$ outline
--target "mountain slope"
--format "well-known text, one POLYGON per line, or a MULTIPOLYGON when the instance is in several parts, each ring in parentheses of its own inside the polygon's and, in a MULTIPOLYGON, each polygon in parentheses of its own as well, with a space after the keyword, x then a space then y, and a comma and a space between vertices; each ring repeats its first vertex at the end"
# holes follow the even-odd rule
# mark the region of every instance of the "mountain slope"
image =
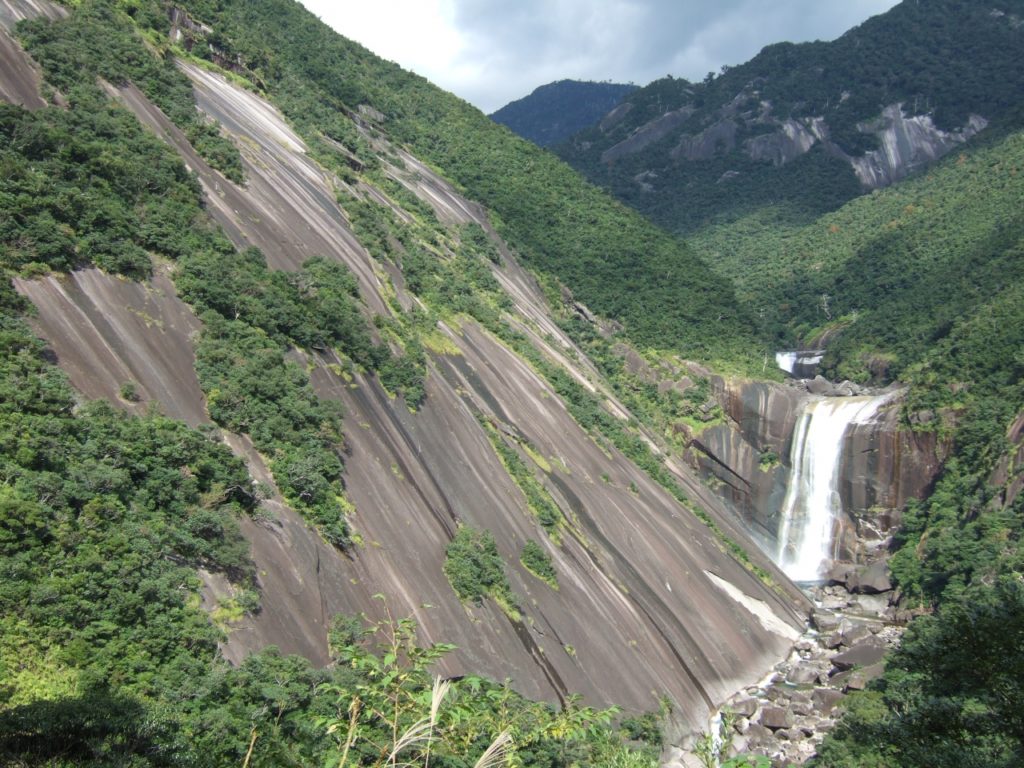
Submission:
POLYGON ((1019 203, 1024 197, 1024 133, 992 136, 940 162, 926 174, 858 199, 804 227, 781 227, 765 210, 695 238, 698 247, 738 284, 738 293, 789 342, 827 349, 823 365, 828 376, 880 383, 896 380, 910 387, 901 416, 910 439, 946 439, 951 452, 926 499, 908 503, 892 545, 891 569, 904 606, 928 613, 912 623, 900 649, 887 661, 884 677, 848 704, 848 715, 823 746, 814 764, 836 768, 875 764, 910 766, 1018 765, 1024 752, 1024 738, 1013 722, 1024 701, 1019 681, 1024 654, 1021 642, 1024 494, 1024 224, 1019 203))
POLYGON ((198 18, 216 20, 219 32, 255 80, 271 90, 286 115, 301 129, 345 142, 352 131, 338 115, 364 108, 361 116, 435 166, 495 215, 494 226, 530 267, 557 277, 589 309, 623 323, 633 341, 643 346, 672 349, 694 359, 746 360, 752 365, 760 343, 751 336, 749 319, 735 301, 730 288, 686 247, 592 186, 579 183, 579 177, 546 152, 527 142, 510 140, 509 134, 466 103, 339 36, 297 6, 284 2, 214 4, 188 3, 198 18))
POLYGON ((748 62, 698 84, 670 78, 657 81, 632 94, 595 128, 585 131, 558 149, 559 154, 591 179, 671 231, 689 233, 773 205, 779 218, 805 223, 869 189, 884 186, 930 164, 991 124, 1021 124, 1019 95, 1024 87, 1024 71, 1019 54, 1023 32, 1024 5, 1018 0, 982 4, 960 0, 907 0, 883 15, 874 17, 832 42, 772 45, 748 62))
MULTIPOLYGON (((18 515, 4 513, 4 569, 23 568, 5 593, 1 665, 21 671, 0 705, 0 725, 39 750, 63 748, 45 740, 48 729, 109 746, 138 744, 149 763, 239 764, 249 748, 264 764, 322 762, 341 748, 315 718, 347 710, 357 685, 375 687, 345 665, 317 673, 304 660, 258 651, 272 644, 318 663, 358 656, 357 634, 336 616, 414 617, 421 645, 453 642, 459 648, 436 665, 445 674, 484 673, 537 698, 566 702, 577 691, 589 702, 653 711, 668 696, 670 736, 698 729, 714 706, 786 654, 806 603, 729 519, 725 506, 621 403, 612 386, 564 330, 579 314, 612 328, 562 292, 549 274, 540 283, 496 230, 532 238, 515 207, 491 214, 395 140, 404 134, 431 145, 401 108, 422 101, 454 122, 466 117, 497 157, 544 158, 484 117, 331 34, 297 6, 276 3, 224 5, 227 20, 254 13, 262 25, 295 14, 309 30, 353 58, 324 80, 356 86, 350 72, 384 72, 414 93, 394 95, 375 76, 376 107, 358 101, 338 112, 304 106, 333 100, 266 46, 263 76, 238 63, 217 14, 162 17, 159 5, 84 2, 55 24, 35 21, 16 32, 70 107, 0 108, 4 168, 0 256, 18 291, 35 305, 34 327, 50 344, 45 356, 16 318, 26 307, 4 292, 5 349, 36 391, 62 368, 81 397, 99 397, 128 412, 161 411, 224 443, 208 457, 170 456, 155 469, 160 480, 139 499, 121 492, 125 458, 97 444, 99 466, 59 465, 69 478, 95 473, 67 495, 42 457, 48 438, 10 413, 4 425, 27 440, 2 447, 6 476, 23 478, 12 491, 38 522, 32 537, 6 535, 18 515), (119 509, 158 503, 160 485, 200 477, 183 513, 196 537, 226 542, 225 553, 174 535, 175 525, 155 517, 158 534, 104 555, 112 571, 132 574, 124 612, 54 613, 45 598, 52 582, 25 563, 57 563, 102 510, 115 510, 109 524, 132 524, 119 509), (483 568, 449 546, 461 529, 485 544, 501 575, 485 595, 461 600, 446 574, 457 568, 483 568), (211 131, 176 122, 157 105, 188 90, 222 142, 202 156, 189 139, 211 131), (130 564, 140 557, 176 563, 189 577, 152 584, 130 564), (130 647, 142 621, 166 623, 174 646, 130 647), (557 589, 524 563, 527 541, 551 560, 557 589), (107 702, 116 728, 96 738, 86 713, 107 702), (297 116, 293 126, 253 84, 275 91, 297 116), (148 590, 175 607, 164 616, 142 612, 148 590), (232 71, 187 55, 188 48, 209 51, 232 71), (239 479, 223 445, 244 461, 251 479, 239 479), (211 38, 206 47, 172 35, 183 30, 211 38), (240 169, 245 182, 234 183, 212 163, 240 169), (390 98, 397 116, 386 121, 374 112, 390 98), (215 647, 240 667, 209 661, 215 647), (219 461, 233 473, 222 477, 206 464, 219 461), (181 670, 205 658, 203 675, 181 670)), ((545 157, 539 169, 600 215, 575 221, 570 234, 592 244, 620 226, 639 236, 632 280, 648 298, 657 258, 678 267, 679 284, 658 289, 693 301, 669 313, 668 328, 730 326, 731 296, 694 256, 545 157), (645 244, 655 253, 654 268, 641 259, 645 244)), ((581 728, 561 744, 574 750, 598 748, 585 731, 601 717, 572 704, 581 728)), ((530 725, 522 758, 539 762, 555 742, 530 725)), ((704 348, 741 357, 752 337, 735 342, 709 335, 704 348)), ((586 252, 546 242, 542 266, 586 252)), ((534 206, 537 182, 516 168, 509 175, 534 206)), ((68 565, 73 582, 87 580, 94 558, 68 565)), ((32 11, 40 2, 2 0, 4 10, 32 11)), ((472 746, 497 721, 474 720, 472 746)), ((54 417, 69 418, 69 396, 57 399, 54 417)), ((540 724, 551 712, 517 702, 540 724)), ((608 250, 597 263, 616 269, 608 250)))
POLYGON ((636 85, 601 82, 588 82, 569 80, 563 80, 538 87, 529 95, 509 103, 490 115, 492 120, 509 128, 518 135, 542 147, 554 145, 595 124, 627 95, 636 89, 636 85))
POLYGON ((742 300, 749 302, 780 337, 813 346, 826 337, 829 353, 824 365, 838 378, 889 380, 899 378, 947 336, 958 321, 977 312, 1024 279, 1020 247, 1024 239, 1024 222, 1019 203, 1024 195, 1024 135, 1015 133, 943 161, 926 175, 854 201, 805 227, 785 228, 771 225, 769 212, 740 219, 735 225, 695 237, 695 243, 726 277, 734 280, 742 300))

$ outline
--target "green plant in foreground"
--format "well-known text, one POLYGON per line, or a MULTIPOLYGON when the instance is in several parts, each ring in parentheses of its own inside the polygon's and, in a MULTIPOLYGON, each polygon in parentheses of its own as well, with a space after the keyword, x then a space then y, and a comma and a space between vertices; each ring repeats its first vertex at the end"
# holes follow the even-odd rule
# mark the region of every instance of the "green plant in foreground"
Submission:
POLYGON ((578 697, 570 697, 561 710, 523 698, 511 690, 510 683, 496 684, 477 677, 446 680, 432 674, 432 667, 455 646, 446 644, 418 645, 414 620, 393 618, 385 605, 386 619, 367 625, 364 618, 337 617, 329 635, 338 673, 337 681, 319 689, 328 697, 335 696, 334 714, 316 719, 315 724, 333 740, 333 754, 327 764, 341 768, 348 766, 453 766, 482 768, 501 765, 528 766, 590 766, 609 768, 654 768, 654 751, 625 745, 628 730, 619 732, 610 725, 618 709, 597 710, 579 705, 578 697))

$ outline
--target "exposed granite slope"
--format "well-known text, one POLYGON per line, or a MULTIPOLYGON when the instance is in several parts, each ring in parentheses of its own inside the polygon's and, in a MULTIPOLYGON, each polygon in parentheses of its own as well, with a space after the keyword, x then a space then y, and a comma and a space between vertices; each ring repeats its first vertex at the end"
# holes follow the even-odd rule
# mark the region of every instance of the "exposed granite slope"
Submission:
MULTIPOLYGON (((470 321, 460 329, 442 328, 460 355, 432 355, 425 405, 414 415, 365 376, 348 381, 335 374, 331 357, 307 359, 319 393, 346 405, 347 491, 358 510, 350 522, 363 542, 345 554, 324 544, 278 496, 268 501, 269 522, 245 521, 262 592, 263 610, 232 631, 223 653, 233 660, 270 643, 326 663, 326 624, 333 613, 362 611, 379 618, 386 608, 374 595, 384 593, 391 613, 416 617, 424 640, 455 642, 461 649, 446 660, 446 670, 512 678, 518 690, 554 701, 575 690, 595 704, 618 703, 633 709, 655 709, 662 694, 675 700, 674 725, 678 732, 700 727, 710 711, 737 689, 754 681, 787 653, 808 605, 765 558, 752 556, 778 579, 781 589, 771 589, 724 552, 710 530, 618 452, 595 444, 531 367, 470 321), (441 570, 444 549, 459 520, 494 531, 520 606, 520 620, 510 619, 492 603, 466 607, 457 600, 441 570), (558 546, 548 541, 492 449, 480 417, 529 445, 553 467, 534 471, 573 523, 558 546), (559 572, 558 592, 533 577, 518 564, 518 550, 527 537, 543 542, 559 572)), ((238 246, 258 245, 275 268, 294 269, 310 255, 341 260, 356 273, 369 313, 387 313, 383 284, 388 270, 357 242, 334 198, 345 187, 310 160, 301 141, 272 106, 214 74, 185 65, 203 110, 217 118, 242 149, 247 184, 236 186, 208 167, 164 116, 133 87, 109 90, 177 151, 202 182, 211 214, 238 246)), ((162 272, 145 285, 87 270, 18 286, 39 308, 38 327, 81 392, 135 409, 154 399, 168 413, 198 425, 206 421, 203 398, 193 374, 192 339, 200 325, 162 272), (141 405, 124 402, 117 393, 127 380, 137 383, 141 405)), ((503 244, 495 275, 514 299, 518 322, 541 351, 594 391, 607 392, 592 365, 554 324, 539 288, 503 244)), ((412 158, 400 155, 390 171, 438 210, 442 221, 476 220, 488 227, 484 212, 412 158)), ((689 469, 673 462, 683 484, 735 537, 743 534, 728 522, 728 512, 689 469)), ((270 480, 265 464, 245 437, 227 434, 224 440, 248 461, 254 478, 270 480)), ((228 587, 214 576, 204 573, 211 605, 228 587)), ((627 415, 620 403, 608 402, 612 412, 627 415)))

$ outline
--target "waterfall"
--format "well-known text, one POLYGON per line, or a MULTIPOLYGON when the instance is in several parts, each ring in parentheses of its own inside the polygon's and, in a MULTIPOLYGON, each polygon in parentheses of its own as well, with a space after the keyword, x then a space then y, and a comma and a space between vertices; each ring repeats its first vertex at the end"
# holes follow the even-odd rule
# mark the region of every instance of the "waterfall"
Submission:
POLYGON ((794 432, 791 454, 792 473, 783 504, 776 562, 793 581, 814 581, 821 578, 823 569, 831 557, 831 542, 834 522, 843 509, 838 489, 844 439, 849 425, 868 423, 891 395, 877 396, 834 397, 813 401, 806 405, 794 432))
POLYGON ((792 376, 799 377, 806 375, 813 375, 814 368, 823 360, 824 350, 800 350, 798 351, 782 351, 775 354, 776 363, 779 368, 792 376))

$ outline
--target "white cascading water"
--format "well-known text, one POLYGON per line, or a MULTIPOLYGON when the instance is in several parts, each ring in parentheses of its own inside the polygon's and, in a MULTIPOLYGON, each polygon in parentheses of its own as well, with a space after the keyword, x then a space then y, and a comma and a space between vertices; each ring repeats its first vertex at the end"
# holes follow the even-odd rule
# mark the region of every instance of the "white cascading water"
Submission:
POLYGON ((819 580, 827 563, 832 556, 831 543, 834 522, 842 510, 838 487, 845 433, 851 425, 868 423, 892 394, 876 396, 836 397, 809 402, 800 417, 794 433, 791 455, 792 474, 783 505, 776 562, 793 581, 811 582, 819 580))
POLYGON ((782 370, 793 376, 798 366, 813 366, 819 364, 822 360, 824 356, 824 352, 820 350, 805 350, 801 351, 788 351, 776 352, 775 357, 777 366, 782 370))

